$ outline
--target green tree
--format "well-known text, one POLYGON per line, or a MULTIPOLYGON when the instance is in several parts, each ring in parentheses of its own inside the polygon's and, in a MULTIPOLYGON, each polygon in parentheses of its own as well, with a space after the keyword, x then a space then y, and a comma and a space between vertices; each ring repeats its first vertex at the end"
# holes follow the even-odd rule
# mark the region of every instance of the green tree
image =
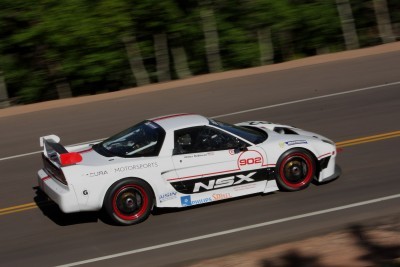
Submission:
POLYGON ((19 97, 24 102, 35 102, 42 98, 45 93, 45 89, 51 85, 50 81, 47 76, 44 60, 38 48, 44 34, 34 27, 38 24, 38 20, 37 16, 40 12, 40 8, 36 5, 27 5, 25 1, 19 0, 2 0, 0 8, 0 67, 3 71, 9 94, 11 98, 19 97))
MULTIPOLYGON (((361 46, 373 45, 381 42, 375 16, 374 3, 387 2, 388 10, 386 17, 392 20, 394 35, 400 30, 399 2, 394 0, 280 0, 120 0, 40 0, 32 3, 21 0, 2 0, 0 4, 0 64, 9 96, 24 103, 116 90, 161 81, 228 69, 237 69, 278 62, 344 48, 338 13, 344 10, 342 5, 336 9, 336 3, 351 3, 356 23, 352 35, 357 39, 357 28, 361 46)), ((348 13, 342 12, 341 17, 348 21, 348 13)), ((344 33, 347 45, 348 30, 344 33)), ((381 20, 380 25, 389 24, 381 20)))

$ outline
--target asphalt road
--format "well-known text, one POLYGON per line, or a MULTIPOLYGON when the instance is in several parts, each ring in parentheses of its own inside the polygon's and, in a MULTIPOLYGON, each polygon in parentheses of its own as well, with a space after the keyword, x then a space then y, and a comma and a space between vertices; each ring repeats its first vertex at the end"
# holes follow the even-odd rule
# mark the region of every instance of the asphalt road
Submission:
MULTIPOLYGON (((258 195, 188 209, 158 210, 144 223, 129 227, 121 227, 110 225, 95 213, 64 215, 53 205, 0 215, 0 266, 51 266, 76 262, 128 251, 133 254, 86 264, 90 266, 180 266, 203 259, 241 251, 246 251, 328 232, 356 223, 361 223, 400 213, 400 198, 393 199, 307 217, 285 221, 261 227, 140 252, 135 250, 219 232, 347 205, 400 193, 399 158, 400 137, 348 146, 338 155, 338 162, 343 170, 343 175, 337 180, 324 185, 312 185, 306 190, 294 193, 279 192, 266 195, 258 195)), ((338 142, 356 138, 400 130, 400 82, 400 51, 237 78, 235 78, 127 97, 0 118, 0 209, 42 200, 33 188, 36 184, 36 172, 41 166, 40 153, 7 159, 12 156, 39 151, 38 137, 43 135, 53 133, 61 136, 63 144, 72 144, 105 137, 143 119, 166 114, 186 112, 215 116, 261 107, 379 85, 383 86, 366 90, 263 109, 233 115, 221 116, 220 120, 235 122, 246 120, 266 120, 284 123, 320 133, 338 142)))

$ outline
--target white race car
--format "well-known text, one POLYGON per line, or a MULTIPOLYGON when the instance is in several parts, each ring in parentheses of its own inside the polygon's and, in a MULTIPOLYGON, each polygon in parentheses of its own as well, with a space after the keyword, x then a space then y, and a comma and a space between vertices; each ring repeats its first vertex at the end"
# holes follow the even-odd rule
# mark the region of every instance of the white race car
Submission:
POLYGON ((251 121, 232 125, 194 114, 176 114, 145 120, 101 142, 76 146, 65 147, 60 144, 60 138, 55 135, 40 137, 40 143, 44 150, 42 155, 44 166, 38 173, 39 188, 43 191, 66 213, 85 211, 95 211, 104 209, 116 223, 126 225, 134 224, 144 221, 149 215, 153 207, 185 207, 253 194, 271 192, 277 190, 296 191, 306 188, 314 178, 318 182, 324 182, 337 178, 340 174, 340 168, 335 164, 336 148, 334 142, 320 135, 293 127, 262 121, 251 121))

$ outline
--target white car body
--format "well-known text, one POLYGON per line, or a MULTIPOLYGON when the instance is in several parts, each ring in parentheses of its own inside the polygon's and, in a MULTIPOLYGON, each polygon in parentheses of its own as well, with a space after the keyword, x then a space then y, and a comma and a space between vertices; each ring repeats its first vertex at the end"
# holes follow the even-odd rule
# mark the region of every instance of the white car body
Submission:
POLYGON ((253 127, 265 132, 268 136, 264 143, 254 144, 230 132, 217 127, 210 122, 215 122, 199 115, 187 114, 175 114, 151 119, 146 122, 150 127, 161 127, 165 132, 165 137, 157 155, 144 157, 134 157, 104 156, 95 151, 92 144, 64 147, 59 144, 60 138, 54 135, 39 138, 44 149, 43 154, 44 168, 38 171, 38 180, 40 189, 46 193, 60 208, 65 213, 100 210, 103 206, 107 192, 114 183, 128 177, 138 178, 146 182, 154 192, 154 205, 158 207, 184 207, 222 200, 257 193, 265 193, 279 190, 276 180, 276 169, 279 158, 287 151, 294 148, 305 149, 314 156, 317 170, 313 178, 321 183, 339 177, 339 169, 335 168, 336 148, 332 141, 320 135, 289 126, 260 121, 252 121, 235 124, 240 126, 253 127), (246 149, 230 149, 192 153, 174 154, 176 141, 175 132, 183 129, 200 126, 214 128, 246 143, 246 149), (82 160, 74 164, 63 166, 60 162, 60 154, 75 152, 81 156, 82 160), (324 164, 323 168, 318 165, 324 164))

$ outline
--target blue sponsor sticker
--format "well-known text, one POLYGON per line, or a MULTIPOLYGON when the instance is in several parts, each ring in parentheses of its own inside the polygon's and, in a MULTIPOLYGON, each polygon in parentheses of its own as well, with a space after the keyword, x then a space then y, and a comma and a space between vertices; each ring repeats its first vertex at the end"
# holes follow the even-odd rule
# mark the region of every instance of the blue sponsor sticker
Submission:
POLYGON ((302 144, 306 144, 309 143, 305 140, 297 140, 293 141, 288 141, 284 143, 289 146, 294 145, 302 144))
POLYGON ((186 196, 182 196, 181 199, 181 203, 182 207, 192 206, 193 205, 202 204, 206 203, 211 202, 213 201, 211 197, 209 197, 201 199, 196 200, 192 200, 190 195, 186 196))
POLYGON ((187 206, 191 206, 191 196, 189 195, 187 196, 182 196, 181 199, 181 204, 183 207, 187 206))

